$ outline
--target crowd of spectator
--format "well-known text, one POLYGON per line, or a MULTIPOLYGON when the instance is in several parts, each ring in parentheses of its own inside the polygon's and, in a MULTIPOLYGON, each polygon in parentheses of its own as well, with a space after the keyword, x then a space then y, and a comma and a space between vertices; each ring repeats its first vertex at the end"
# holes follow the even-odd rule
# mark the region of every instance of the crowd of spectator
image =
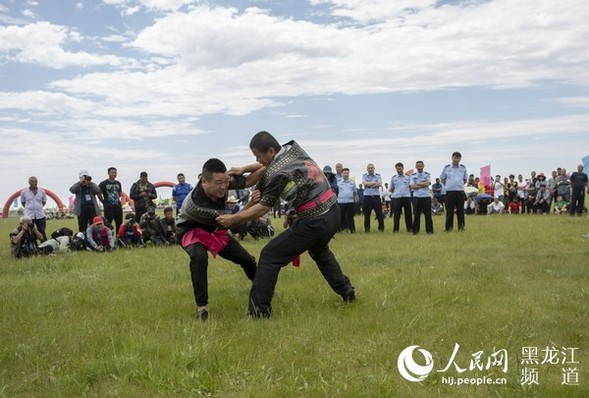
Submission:
MULTIPOLYGON (((387 184, 375 170, 374 164, 369 163, 359 185, 350 178, 350 169, 337 162, 334 172, 330 165, 323 169, 337 198, 341 213, 340 231, 356 232, 354 215, 364 215, 364 232, 370 232, 373 212, 380 232, 385 230, 384 217, 393 217, 393 233, 399 233, 402 214, 406 231, 419 234, 421 216, 424 216, 426 233, 433 233, 432 216, 446 215, 446 231, 452 231, 454 213, 458 218, 458 229, 464 229, 464 214, 500 215, 505 214, 533 214, 580 215, 587 210, 584 203, 589 184, 582 165, 578 165, 576 171, 569 174, 565 168, 556 168, 548 179, 544 174, 532 172, 528 178, 511 174, 503 178, 498 174, 490 182, 466 173, 466 168, 460 164, 461 155, 455 151, 451 162, 433 182, 422 161, 415 162, 416 170, 405 174, 403 163, 395 163, 395 174, 387 184)), ((47 200, 45 192, 40 188, 36 177, 29 177, 29 186, 22 191, 20 198, 25 214, 20 218, 18 227, 10 234, 11 252, 14 257, 26 257, 40 252, 49 253, 61 250, 78 249, 102 252, 122 248, 154 246, 168 246, 178 244, 173 206, 163 209, 163 218, 157 215, 154 201, 157 197, 156 187, 150 183, 146 172, 141 172, 138 181, 131 186, 130 196, 134 202, 135 212, 126 214, 123 220, 121 183, 116 180, 118 169, 111 167, 107 169, 108 178, 96 185, 87 171, 82 169, 78 174, 79 180, 69 189, 75 195, 74 213, 78 218, 78 232, 53 233, 49 243, 46 231, 46 216, 43 208, 47 200), (104 210, 102 214, 99 202, 104 210)), ((233 228, 231 232, 243 239, 248 233, 255 238, 262 236, 273 236, 274 232, 269 216, 254 222, 233 228)), ((177 214, 184 200, 192 192, 192 186, 186 182, 184 174, 179 173, 172 194, 177 214)), ((273 211, 275 216, 285 215, 285 228, 295 215, 279 204, 273 211)), ((240 210, 239 199, 230 196, 227 211, 233 213, 240 210)), ((241 192, 241 205, 247 200, 249 192, 241 192)))

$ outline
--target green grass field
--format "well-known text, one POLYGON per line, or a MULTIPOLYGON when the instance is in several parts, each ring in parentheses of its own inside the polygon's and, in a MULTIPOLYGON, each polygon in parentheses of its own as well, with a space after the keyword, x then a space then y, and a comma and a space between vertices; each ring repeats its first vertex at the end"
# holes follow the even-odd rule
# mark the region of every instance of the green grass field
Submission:
MULTIPOLYGON (((73 397, 82 396, 155 397, 589 397, 589 240, 581 235, 589 233, 589 217, 527 216, 468 216, 466 232, 443 233, 443 218, 434 218, 435 235, 392 234, 391 219, 386 219, 386 233, 338 234, 330 246, 357 290, 357 302, 346 305, 331 291, 306 253, 299 269, 289 265, 282 270, 273 302, 274 316, 269 320, 252 320, 244 317, 250 284, 239 267, 218 258, 209 262, 210 322, 194 322, 195 309, 186 254, 179 247, 138 249, 104 254, 82 252, 19 260, 10 259, 8 234, 17 223, 17 219, 0 219, 0 298, 0 397, 73 397), (402 350, 415 344, 433 356, 433 370, 421 383, 407 381, 400 375, 396 361, 402 350), (502 385, 448 385, 450 377, 467 379, 505 379, 502 385), (507 372, 496 363, 488 367, 488 359, 502 352, 507 354, 507 372), (456 344, 460 347, 449 369, 445 371, 456 344), (537 364, 522 363, 524 359, 537 359, 537 364), (535 347, 537 355, 528 355, 535 347)), ((244 246, 257 257, 265 241, 244 241, 244 246)), ((48 232, 63 226, 74 227, 76 221, 48 221, 48 232)), ((425 366, 425 358, 416 351, 414 361, 425 366)), ((362 219, 356 218, 357 229, 362 231, 362 219)))

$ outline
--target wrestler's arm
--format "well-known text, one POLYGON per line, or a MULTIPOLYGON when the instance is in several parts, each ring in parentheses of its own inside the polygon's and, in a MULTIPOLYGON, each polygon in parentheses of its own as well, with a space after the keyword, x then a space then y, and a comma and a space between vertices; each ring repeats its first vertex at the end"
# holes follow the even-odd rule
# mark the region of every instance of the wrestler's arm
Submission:
POLYGON ((265 171, 266 169, 262 165, 262 167, 246 176, 245 179, 245 188, 250 187, 254 185, 258 182, 265 171))
POLYGON ((264 167, 262 164, 256 162, 251 164, 239 167, 231 167, 228 171, 228 175, 232 176, 235 175, 242 175, 246 173, 252 173, 264 167))
POLYGON ((247 221, 257 219, 267 213, 272 208, 258 203, 242 210, 235 214, 229 215, 231 214, 222 215, 216 218, 216 220, 222 227, 226 228, 230 228, 231 226, 241 224, 247 221))

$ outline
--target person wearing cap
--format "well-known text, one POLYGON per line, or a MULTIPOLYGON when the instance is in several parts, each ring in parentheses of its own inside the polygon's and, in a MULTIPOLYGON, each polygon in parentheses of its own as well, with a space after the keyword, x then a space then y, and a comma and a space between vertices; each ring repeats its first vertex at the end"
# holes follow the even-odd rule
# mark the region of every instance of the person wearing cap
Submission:
POLYGON ((460 163, 461 159, 461 154, 455 151, 452 155, 452 162, 444 167, 440 176, 440 179, 446 190, 446 197, 445 201, 446 209, 446 216, 445 231, 450 232, 453 228, 453 223, 454 213, 456 213, 458 226, 458 230, 464 230, 465 225, 464 204, 466 197, 464 186, 468 179, 468 175, 466 167, 460 163))
POLYGON ((25 215, 19 219, 19 226, 9 234, 11 243, 11 255, 15 258, 19 258, 32 256, 38 254, 38 245, 37 241, 43 240, 43 236, 37 228, 30 217, 25 215))
MULTIPOLYGON (((266 168, 257 185, 259 189, 259 199, 252 201, 250 206, 233 215, 220 215, 216 220, 225 228, 258 218, 266 214, 281 198, 287 201, 289 209, 295 209, 297 218, 290 227, 268 242, 262 250, 249 298, 248 309, 249 315, 255 318, 269 318, 272 313, 271 301, 274 293, 280 269, 285 266, 306 251, 315 262, 323 276, 333 291, 343 298, 344 302, 354 301, 355 291, 348 277, 344 275, 338 262, 328 244, 340 227, 340 212, 337 202, 337 198, 325 175, 313 159, 294 140, 282 145, 269 132, 261 131, 254 135, 250 142, 249 147, 258 162, 266 168)), ((234 169, 238 175, 245 170, 234 169)))
POLYGON ((119 245, 126 248, 136 246, 142 248, 146 247, 144 243, 141 229, 134 213, 127 213, 125 216, 125 222, 119 229, 117 234, 118 238, 119 245))
POLYGON ((103 218, 100 216, 95 216, 92 221, 92 224, 87 227, 86 234, 86 240, 90 249, 98 252, 111 251, 115 249, 115 245, 112 231, 107 227, 105 225, 103 218))
POLYGON ((337 197, 339 191, 338 184, 338 180, 336 177, 335 173, 333 173, 331 166, 327 165, 323 167, 323 172, 327 178, 331 188, 337 197))
POLYGON ((364 221, 364 229, 366 233, 370 232, 371 214, 373 209, 374 210, 378 223, 378 230, 384 233, 384 218, 382 210, 382 204, 381 200, 380 189, 383 186, 381 174, 375 173, 375 168, 374 164, 370 163, 367 166, 367 173, 363 174, 362 183, 364 186, 364 201, 363 205, 364 221))
POLYGON ((117 170, 114 166, 107 169, 108 178, 103 181, 99 184, 103 199, 104 216, 109 223, 117 225, 115 231, 119 230, 123 222, 123 217, 122 204, 120 199, 122 195, 122 184, 117 179, 117 170))
POLYGON ((139 221, 139 224, 142 231, 145 243, 150 242, 156 246, 166 245, 166 241, 163 230, 161 229, 160 218, 156 213, 155 207, 151 206, 147 208, 147 212, 142 215, 139 221))
POLYGON ((38 187, 38 179, 32 175, 28 180, 29 186, 28 188, 22 190, 20 197, 21 203, 24 208, 24 215, 30 217, 32 221, 37 227, 38 231, 43 235, 43 241, 47 240, 45 231, 46 225, 46 217, 44 207, 47 201, 47 197, 45 191, 41 188, 38 187))
POLYGON ((208 276, 207 271, 209 258, 208 251, 214 256, 218 255, 240 266, 249 280, 253 280, 256 272, 256 260, 226 229, 221 227, 216 219, 219 215, 227 213, 227 197, 229 189, 241 189, 252 186, 256 182, 263 171, 262 165, 256 165, 247 171, 252 173, 246 177, 242 176, 229 176, 225 165, 220 159, 212 158, 205 162, 202 168, 202 176, 190 195, 185 198, 176 223, 179 233, 178 238, 182 247, 190 257, 190 272, 196 306, 196 320, 206 321, 209 316, 208 276))
POLYGON ((70 192, 75 194, 74 209, 74 213, 78 218, 78 226, 79 232, 85 232, 88 226, 92 221, 94 217, 101 214, 97 198, 99 198, 102 202, 102 194, 99 187, 94 183, 87 170, 80 170, 79 175, 79 181, 70 187, 70 192))
POLYGON ((140 173, 140 179, 132 185, 130 191, 130 197, 134 202, 135 213, 138 220, 140 220, 142 215, 147 212, 147 208, 151 206, 155 208, 155 203, 153 202, 157 197, 156 187, 148 181, 148 173, 144 171, 140 173))

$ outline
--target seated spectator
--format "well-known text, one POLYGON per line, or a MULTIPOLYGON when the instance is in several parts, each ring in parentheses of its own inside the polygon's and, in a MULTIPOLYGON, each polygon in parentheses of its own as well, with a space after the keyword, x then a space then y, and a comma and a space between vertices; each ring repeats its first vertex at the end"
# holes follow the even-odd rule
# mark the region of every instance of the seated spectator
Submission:
POLYGON ((104 225, 104 219, 100 216, 94 217, 91 225, 89 225, 86 231, 86 238, 88 245, 90 249, 98 252, 111 251, 115 249, 115 246, 112 232, 109 228, 104 225))
POLYGON ((125 217, 125 223, 120 226, 118 233, 118 242, 121 247, 130 247, 137 246, 142 248, 144 247, 144 243, 141 229, 139 225, 136 220, 136 217, 134 213, 128 213, 125 217))
POLYGON ((569 205, 564 199, 562 195, 558 195, 556 199, 556 201, 554 205, 554 213, 557 214, 568 214, 568 209, 569 205))
POLYGON ((143 234, 143 237, 146 243, 149 242, 156 246, 160 246, 165 244, 165 240, 161 228, 160 221, 160 217, 156 213, 154 207, 148 207, 147 212, 142 215, 139 223, 143 234))
POLYGON ((490 203, 487 207, 487 213, 488 215, 495 214, 503 214, 505 210, 505 206, 504 204, 499 197, 495 196, 492 203, 490 203))
POLYGON ((30 217, 24 216, 19 219, 19 226, 10 233, 11 245, 11 255, 15 258, 19 258, 32 256, 38 254, 38 245, 37 241, 42 241, 43 237, 30 217))
POLYGON ((464 210, 465 214, 475 214, 476 212, 476 203, 473 196, 467 196, 467 200, 464 203, 464 210))
POLYGON ((274 228, 269 217, 264 216, 255 220, 249 221, 247 227, 247 231, 256 241, 260 238, 269 237, 273 237, 275 232, 274 228))
POLYGON ((176 230, 175 219, 173 215, 173 211, 172 207, 165 207, 164 210, 164 217, 160 219, 160 229, 163 235, 164 241, 165 246, 176 244, 180 242, 177 241, 177 234, 176 230))
POLYGON ((534 209, 534 205, 536 201, 536 195, 535 191, 528 191, 526 195, 526 199, 523 203, 523 207, 524 207, 527 214, 531 214, 530 213, 535 211, 534 209))
MULTIPOLYGON (((227 200, 226 210, 230 212, 230 214, 235 214, 241 210, 238 199, 233 196, 229 196, 227 200)), ((238 235, 240 240, 242 240, 247 236, 248 223, 242 223, 244 224, 237 225, 230 228, 231 234, 238 235)))
POLYGON ((551 195, 547 188, 547 185, 540 185, 536 197, 533 207, 535 213, 542 214, 550 213, 551 195))
POLYGON ((442 205, 435 196, 434 198, 433 196, 431 207, 432 215, 442 215, 444 212, 443 206, 442 205))
POLYGON ((513 199, 509 204, 508 209, 509 214, 521 214, 522 212, 522 204, 519 196, 516 194, 513 199))

